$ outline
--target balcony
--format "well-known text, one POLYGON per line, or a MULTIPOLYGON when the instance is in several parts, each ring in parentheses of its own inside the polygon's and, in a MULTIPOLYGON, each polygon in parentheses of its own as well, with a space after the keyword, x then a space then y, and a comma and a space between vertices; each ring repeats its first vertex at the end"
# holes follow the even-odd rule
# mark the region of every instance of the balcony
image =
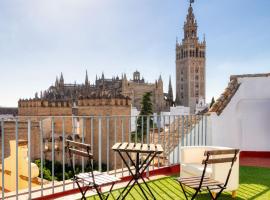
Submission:
MULTIPOLYGON (((144 116, 140 117, 134 116, 77 116, 67 117, 63 116, 45 117, 35 116, 4 119, 1 122, 1 173, 1 179, 2 199, 46 199, 51 198, 80 199, 80 193, 74 182, 71 181, 69 157, 65 147, 65 140, 69 139, 85 143, 91 144, 91 150, 94 156, 94 166, 96 170, 105 172, 119 177, 122 181, 117 185, 113 195, 117 196, 130 178, 130 174, 118 155, 110 149, 117 142, 151 143, 161 144, 164 150, 162 154, 154 159, 145 174, 157 199, 178 199, 183 196, 178 183, 172 178, 179 175, 180 169, 180 148, 186 146, 200 146, 211 145, 211 117, 206 115, 164 116, 144 116)), ((243 165, 252 165, 252 160, 243 155, 240 160, 240 183, 240 187, 237 193, 237 199, 249 199, 270 197, 270 179, 269 175, 270 169, 257 167, 247 167, 243 165)), ((88 172, 87 160, 72 156, 72 160, 77 171, 88 172)), ((143 199, 135 186, 129 197, 133 199, 143 199)), ((264 164, 268 168, 270 165, 269 160, 257 159, 255 165, 260 166, 264 164)), ((229 199, 230 195, 225 192, 221 199, 229 199)), ((89 199, 96 199, 92 197, 96 193, 88 192, 89 199)), ((206 199, 207 194, 202 193, 199 198, 206 199)), ((106 192, 107 187, 101 189, 106 192)))

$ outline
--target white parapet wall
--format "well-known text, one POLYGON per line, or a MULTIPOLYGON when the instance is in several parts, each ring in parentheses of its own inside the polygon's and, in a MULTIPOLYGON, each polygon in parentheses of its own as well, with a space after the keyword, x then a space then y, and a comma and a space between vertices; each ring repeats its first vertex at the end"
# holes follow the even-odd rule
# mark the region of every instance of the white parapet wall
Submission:
POLYGON ((219 116, 215 113, 212 113, 210 117, 211 121, 211 139, 213 145, 239 148, 243 151, 270 151, 270 77, 246 77, 244 78, 238 78, 240 86, 231 100, 219 116))

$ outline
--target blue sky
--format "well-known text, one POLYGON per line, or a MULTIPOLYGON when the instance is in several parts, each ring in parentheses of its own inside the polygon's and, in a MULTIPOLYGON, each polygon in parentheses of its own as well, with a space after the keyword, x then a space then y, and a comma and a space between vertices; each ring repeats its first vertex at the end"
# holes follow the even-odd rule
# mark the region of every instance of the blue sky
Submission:
MULTIPOLYGON (((127 73, 128 79, 137 68, 147 80, 152 83, 161 74, 163 78, 165 91, 167 91, 169 75, 172 76, 173 86, 175 90, 175 46, 176 36, 181 40, 183 35, 182 29, 189 4, 187 0, 70 0, 0 0, 0 106, 16 106, 19 98, 26 98, 33 97, 35 92, 46 89, 54 82, 56 76, 63 72, 66 82, 83 82, 87 68, 90 80, 94 82, 96 74, 100 75, 104 71, 106 78, 116 74, 127 73)), ((233 74, 256 73, 270 72, 270 51, 269 47, 270 41, 270 0, 195 0, 194 11, 198 22, 200 40, 206 33, 207 49, 207 88, 206 93, 208 102, 214 96, 218 96, 228 83, 229 76, 233 74)))

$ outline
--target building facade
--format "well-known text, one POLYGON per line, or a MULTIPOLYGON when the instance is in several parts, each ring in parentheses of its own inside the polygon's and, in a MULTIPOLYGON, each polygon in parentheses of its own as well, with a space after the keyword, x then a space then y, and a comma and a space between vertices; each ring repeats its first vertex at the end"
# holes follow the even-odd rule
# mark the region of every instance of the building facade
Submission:
POLYGON ((146 83, 144 79, 140 77, 140 72, 136 71, 133 74, 133 79, 129 80, 128 81, 126 75, 124 75, 122 82, 122 94, 131 98, 132 105, 138 109, 139 111, 141 108, 141 102, 142 98, 145 93, 149 92, 153 95, 151 96, 153 107, 153 111, 156 112, 160 113, 160 112, 168 109, 169 107, 169 101, 167 101, 166 97, 165 99, 166 95, 163 91, 163 82, 161 76, 160 76, 158 80, 155 81, 155 83, 146 83))
POLYGON ((200 43, 197 33, 197 22, 194 15, 192 5, 190 4, 184 25, 184 37, 180 43, 177 40, 176 47, 176 99, 175 101, 176 105, 181 105, 186 107, 190 107, 190 112, 193 113, 195 112, 196 106, 199 102, 199 99, 205 99, 205 80, 206 48, 206 43, 205 39, 200 43))

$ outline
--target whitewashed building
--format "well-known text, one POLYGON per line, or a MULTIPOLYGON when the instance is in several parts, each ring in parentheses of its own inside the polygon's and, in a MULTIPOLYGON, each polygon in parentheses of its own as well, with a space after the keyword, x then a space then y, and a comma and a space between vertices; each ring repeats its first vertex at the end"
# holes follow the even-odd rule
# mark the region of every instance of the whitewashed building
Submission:
POLYGON ((225 146, 239 148, 243 151, 270 151, 270 73, 266 74, 255 74, 231 76, 229 85, 228 86, 210 110, 210 122, 209 131, 212 135, 211 140, 212 145, 225 146))

